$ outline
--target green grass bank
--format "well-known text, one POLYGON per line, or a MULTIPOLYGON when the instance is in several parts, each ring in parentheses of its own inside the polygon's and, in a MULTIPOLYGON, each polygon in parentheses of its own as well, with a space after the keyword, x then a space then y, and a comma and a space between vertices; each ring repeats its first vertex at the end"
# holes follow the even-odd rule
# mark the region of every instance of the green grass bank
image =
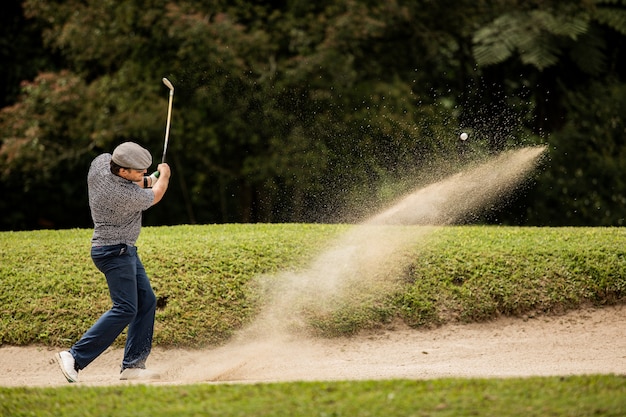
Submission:
MULTIPOLYGON (((527 228, 484 226, 455 226, 430 229, 425 234, 422 226, 402 226, 403 232, 416 238, 402 247, 399 266, 378 271, 377 279, 395 283, 393 287, 359 296, 342 296, 320 307, 310 305, 303 308, 310 330, 323 337, 344 336, 399 320, 415 328, 437 326, 451 322, 469 322, 490 320, 502 316, 517 316, 558 313, 588 305, 610 305, 624 302, 626 292, 626 230, 622 228, 527 228)), ((140 255, 162 304, 157 313, 155 344, 163 346, 199 347, 223 344, 235 331, 254 319, 266 301, 257 278, 263 276, 264 285, 271 286, 274 278, 284 271, 304 271, 314 259, 354 226, 343 225, 284 224, 217 225, 144 228, 138 244, 140 255)), ((0 344, 66 346, 76 340, 110 305, 105 279, 93 265, 89 256, 91 229, 0 233, 0 344)), ((366 277, 351 277, 358 291, 366 277)))
POLYGON ((622 416, 626 414, 626 390, 623 376, 589 376, 512 379, 446 379, 427 381, 392 380, 382 381, 259 384, 247 385, 137 386, 91 388, 70 386, 56 389, 40 389, 26 388, 0 389, 0 415, 16 417, 50 417, 55 416, 78 417, 209 416, 245 416, 268 417, 291 416, 333 416, 337 417, 396 416, 438 417, 465 416, 534 417, 559 416, 577 417, 600 416, 622 416))

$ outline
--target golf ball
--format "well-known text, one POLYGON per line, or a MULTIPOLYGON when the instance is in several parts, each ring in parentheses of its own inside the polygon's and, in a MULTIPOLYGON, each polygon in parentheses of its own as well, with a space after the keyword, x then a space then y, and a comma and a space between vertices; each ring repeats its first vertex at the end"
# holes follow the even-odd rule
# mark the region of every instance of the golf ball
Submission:
POLYGON ((461 133, 459 137, 460 137, 461 140, 465 141, 468 137, 467 133, 463 132, 464 133, 461 133))

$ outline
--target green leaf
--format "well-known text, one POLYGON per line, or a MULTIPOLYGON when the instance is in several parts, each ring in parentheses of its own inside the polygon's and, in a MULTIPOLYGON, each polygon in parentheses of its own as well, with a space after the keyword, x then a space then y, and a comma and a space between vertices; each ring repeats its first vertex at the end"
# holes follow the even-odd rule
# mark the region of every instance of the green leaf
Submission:
POLYGON ((601 8, 596 11, 594 16, 596 20, 600 23, 608 26, 626 36, 626 11, 615 9, 601 8))

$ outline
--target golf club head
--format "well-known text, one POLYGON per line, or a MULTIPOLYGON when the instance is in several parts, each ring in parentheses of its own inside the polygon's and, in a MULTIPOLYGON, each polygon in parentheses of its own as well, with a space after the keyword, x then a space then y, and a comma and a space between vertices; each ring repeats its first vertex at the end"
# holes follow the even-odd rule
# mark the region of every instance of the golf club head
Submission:
POLYGON ((170 90, 171 94, 172 93, 174 92, 174 88, 172 84, 167 78, 163 78, 162 81, 170 90))

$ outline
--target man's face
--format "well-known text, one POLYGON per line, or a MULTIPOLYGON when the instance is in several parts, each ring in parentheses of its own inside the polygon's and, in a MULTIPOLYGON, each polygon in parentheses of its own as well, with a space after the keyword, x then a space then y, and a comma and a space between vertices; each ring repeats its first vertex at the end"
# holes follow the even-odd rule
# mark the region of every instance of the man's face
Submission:
POLYGON ((137 182, 142 180, 145 173, 147 173, 147 169, 140 170, 131 168, 121 168, 119 172, 119 173, 121 177, 133 182, 137 182))

